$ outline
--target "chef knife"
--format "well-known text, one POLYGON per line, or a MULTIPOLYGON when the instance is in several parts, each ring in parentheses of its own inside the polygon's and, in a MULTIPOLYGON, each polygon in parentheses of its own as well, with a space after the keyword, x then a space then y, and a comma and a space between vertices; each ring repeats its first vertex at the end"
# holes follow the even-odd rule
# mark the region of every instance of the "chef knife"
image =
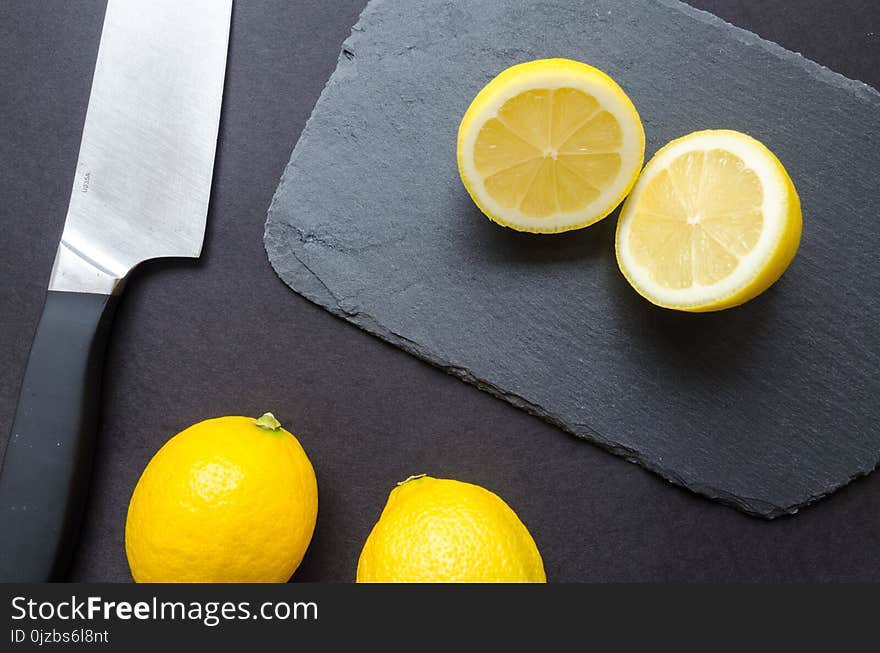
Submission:
POLYGON ((0 476, 0 580, 36 582, 62 578, 73 554, 86 496, 97 425, 102 362, 113 306, 127 276, 142 261, 160 257, 199 257, 202 245, 212 178, 227 53, 232 0, 109 0, 107 7, 67 216, 51 273, 45 305, 33 341, 0 476))

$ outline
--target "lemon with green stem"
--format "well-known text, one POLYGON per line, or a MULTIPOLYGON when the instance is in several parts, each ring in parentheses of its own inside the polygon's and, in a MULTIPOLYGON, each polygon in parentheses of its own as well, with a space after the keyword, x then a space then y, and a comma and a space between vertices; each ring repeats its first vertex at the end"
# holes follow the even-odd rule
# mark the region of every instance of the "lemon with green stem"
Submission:
POLYGON ((286 582, 302 561, 314 530, 318 507, 317 485, 313 467, 297 438, 283 428, 270 412, 257 419, 236 415, 206 420, 189 427, 166 442, 147 465, 136 486, 129 505, 125 529, 125 548, 133 578, 138 582, 286 582))

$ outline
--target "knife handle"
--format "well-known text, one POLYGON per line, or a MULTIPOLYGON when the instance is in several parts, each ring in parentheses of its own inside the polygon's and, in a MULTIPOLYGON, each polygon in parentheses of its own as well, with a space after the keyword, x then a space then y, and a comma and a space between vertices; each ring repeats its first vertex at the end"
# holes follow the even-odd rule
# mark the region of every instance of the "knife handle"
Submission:
POLYGON ((0 582, 41 582, 63 579, 74 552, 88 488, 99 412, 100 383, 109 325, 117 298, 101 294, 49 291, 33 342, 0 475, 0 582))

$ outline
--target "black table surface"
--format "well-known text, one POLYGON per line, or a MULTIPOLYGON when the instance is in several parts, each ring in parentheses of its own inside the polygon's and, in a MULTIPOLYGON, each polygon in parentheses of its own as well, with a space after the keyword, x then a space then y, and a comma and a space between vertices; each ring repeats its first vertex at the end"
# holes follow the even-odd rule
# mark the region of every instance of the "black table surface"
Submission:
MULTIPOLYGON (((125 514, 132 489, 148 460, 170 436, 198 420, 226 414, 256 415, 271 409, 300 439, 317 470, 320 508, 315 536, 294 581, 353 581, 360 548, 396 482, 416 472, 471 481, 493 489, 512 505, 536 538, 550 581, 880 581, 880 474, 863 478, 797 515, 771 522, 749 517, 670 485, 654 475, 579 440, 433 368, 331 316, 290 291, 271 271, 261 242, 265 215, 279 176, 365 0, 238 0, 235 4, 218 153, 205 245, 201 259, 153 261, 141 266, 131 278, 118 311, 106 361, 102 417, 91 494, 71 581, 130 581, 123 543, 125 514)), ((0 5, 0 439, 5 443, 68 201, 104 13, 103 0, 7 0, 0 5)), ((880 4, 872 0, 783 0, 690 0, 694 4, 845 74, 880 88, 880 4)))

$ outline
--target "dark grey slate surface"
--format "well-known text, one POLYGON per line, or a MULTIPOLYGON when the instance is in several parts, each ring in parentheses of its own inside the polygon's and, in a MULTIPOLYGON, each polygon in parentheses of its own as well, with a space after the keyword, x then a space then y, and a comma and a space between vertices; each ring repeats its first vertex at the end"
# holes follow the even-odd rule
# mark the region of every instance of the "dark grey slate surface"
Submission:
POLYGON ((878 228, 880 193, 877 183, 880 94, 709 15, 672 1, 514 2, 372 0, 346 42, 338 64, 298 142, 269 211, 265 243, 275 270, 293 289, 336 314, 478 386, 699 493, 767 518, 794 511, 874 468, 880 456, 880 371, 878 228), (801 194, 805 219, 803 244, 791 268, 771 290, 745 306, 718 314, 686 315, 655 309, 636 296, 618 273, 613 254, 614 216, 582 232, 543 237, 514 233, 491 224, 474 208, 458 180, 454 157, 456 124, 475 92, 498 71, 522 60, 559 55, 593 63, 615 77, 630 95, 645 120, 649 155, 669 139, 702 127, 745 130, 767 143, 787 166, 801 194))

